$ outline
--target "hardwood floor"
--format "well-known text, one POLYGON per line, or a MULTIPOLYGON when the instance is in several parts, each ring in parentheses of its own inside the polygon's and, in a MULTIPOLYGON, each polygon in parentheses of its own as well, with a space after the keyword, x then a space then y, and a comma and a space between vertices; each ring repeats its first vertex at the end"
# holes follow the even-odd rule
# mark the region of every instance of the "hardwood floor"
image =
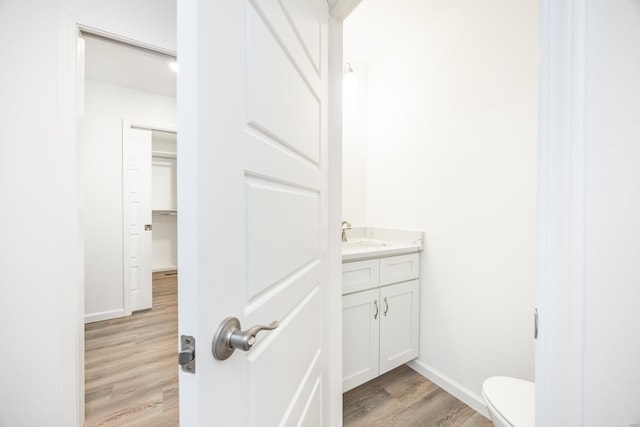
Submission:
MULTIPOLYGON (((166 427, 179 425, 178 407, 177 326, 177 275, 174 271, 153 274, 153 309, 137 313, 129 317, 87 324, 85 328, 85 400, 86 426, 141 426, 166 427)), ((395 426, 402 427, 426 426, 492 427, 491 422, 405 365, 343 394, 344 405, 343 418, 345 427, 395 426)))
POLYGON ((136 313, 128 317, 92 323, 85 326, 85 402, 86 426, 179 426, 178 412, 177 319, 177 272, 153 273, 153 309, 136 313))
POLYGON ((448 426, 465 427, 493 427, 492 422, 407 366, 403 365, 381 376, 345 393, 343 397, 343 427, 371 427, 375 426, 422 427, 448 426))

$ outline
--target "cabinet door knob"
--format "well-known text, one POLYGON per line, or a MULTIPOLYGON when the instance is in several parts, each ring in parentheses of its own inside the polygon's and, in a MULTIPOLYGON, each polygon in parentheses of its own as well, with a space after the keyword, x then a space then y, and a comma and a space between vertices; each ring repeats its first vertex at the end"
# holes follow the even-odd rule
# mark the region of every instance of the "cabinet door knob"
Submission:
POLYGON ((386 318, 387 314, 389 307, 387 299, 387 297, 385 297, 384 300, 385 306, 384 315, 386 318))
POLYGON ((379 312, 377 301, 378 300, 374 300, 375 311, 374 316, 374 320, 376 320, 379 312))

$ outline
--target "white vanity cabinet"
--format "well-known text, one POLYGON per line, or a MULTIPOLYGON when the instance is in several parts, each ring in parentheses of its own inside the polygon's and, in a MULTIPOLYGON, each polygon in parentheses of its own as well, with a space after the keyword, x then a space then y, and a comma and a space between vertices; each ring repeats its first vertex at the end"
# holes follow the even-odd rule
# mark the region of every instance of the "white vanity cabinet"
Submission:
POLYGON ((343 263, 343 392, 351 389, 392 369, 418 356, 419 286, 419 258, 417 253, 343 263))

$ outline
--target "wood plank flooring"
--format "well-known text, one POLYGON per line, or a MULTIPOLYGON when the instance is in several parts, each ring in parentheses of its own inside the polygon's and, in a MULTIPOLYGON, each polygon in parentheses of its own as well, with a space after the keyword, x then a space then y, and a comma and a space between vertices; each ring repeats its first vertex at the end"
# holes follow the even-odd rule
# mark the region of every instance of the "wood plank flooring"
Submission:
POLYGON ((375 426, 386 427, 390 426, 407 427, 443 427, 447 426, 466 427, 493 427, 492 422, 407 366, 403 365, 379 377, 349 391, 343 395, 343 427, 371 427, 375 426))
MULTIPOLYGON (((179 425, 178 407, 177 326, 177 275, 174 271, 153 274, 153 309, 136 313, 129 317, 87 324, 85 328, 85 400, 86 426, 141 426, 166 427, 179 425)), ((491 427, 491 422, 405 365, 343 394, 344 405, 343 418, 345 427, 397 426, 402 427, 426 426, 491 427)))
POLYGON ((179 426, 177 352, 178 341, 177 308, 177 272, 160 272, 153 274, 153 309, 137 312, 128 317, 92 323, 85 325, 85 402, 86 426, 179 426))

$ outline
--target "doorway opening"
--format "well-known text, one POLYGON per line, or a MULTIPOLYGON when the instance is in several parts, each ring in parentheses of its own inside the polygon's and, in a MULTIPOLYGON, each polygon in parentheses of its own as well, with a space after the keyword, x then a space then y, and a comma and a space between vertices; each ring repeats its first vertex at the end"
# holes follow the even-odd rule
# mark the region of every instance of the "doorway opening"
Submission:
POLYGON ((79 125, 79 169, 82 195, 81 212, 84 247, 85 393, 85 415, 88 424, 96 424, 125 421, 150 425, 160 421, 178 420, 178 381, 175 366, 175 344, 177 340, 177 185, 176 72, 170 69, 176 57, 83 31, 79 38, 80 63, 85 71, 78 76, 82 83, 82 115, 79 125))
MULTIPOLYGON (((386 244, 393 243, 388 229, 424 231, 424 249, 420 254, 419 354, 409 366, 481 414, 489 415, 482 396, 482 382, 489 377, 502 375, 534 380, 535 342, 531 332, 536 290, 537 213, 539 4, 535 1, 502 8, 498 16, 472 2, 395 2, 393 9, 379 3, 363 1, 344 22, 343 79, 342 209, 347 238, 375 237, 376 228, 385 229, 386 244), (501 339, 492 341, 481 336, 487 331, 501 339)), ((343 374, 348 388, 349 374, 380 375, 386 343, 381 331, 366 343, 343 355, 343 374)), ((343 297, 343 313, 347 313, 347 300, 360 309, 361 318, 382 330, 385 319, 375 319, 382 295, 363 288, 361 303, 355 303, 356 292, 343 297), (370 304, 371 314, 365 312, 365 304, 370 304)), ((359 323, 343 314, 343 330, 348 331, 359 323)), ((344 337, 343 352, 355 341, 344 337)), ((356 258, 346 244, 347 262, 356 258)), ((367 249, 366 257, 372 257, 372 249, 367 249)))

